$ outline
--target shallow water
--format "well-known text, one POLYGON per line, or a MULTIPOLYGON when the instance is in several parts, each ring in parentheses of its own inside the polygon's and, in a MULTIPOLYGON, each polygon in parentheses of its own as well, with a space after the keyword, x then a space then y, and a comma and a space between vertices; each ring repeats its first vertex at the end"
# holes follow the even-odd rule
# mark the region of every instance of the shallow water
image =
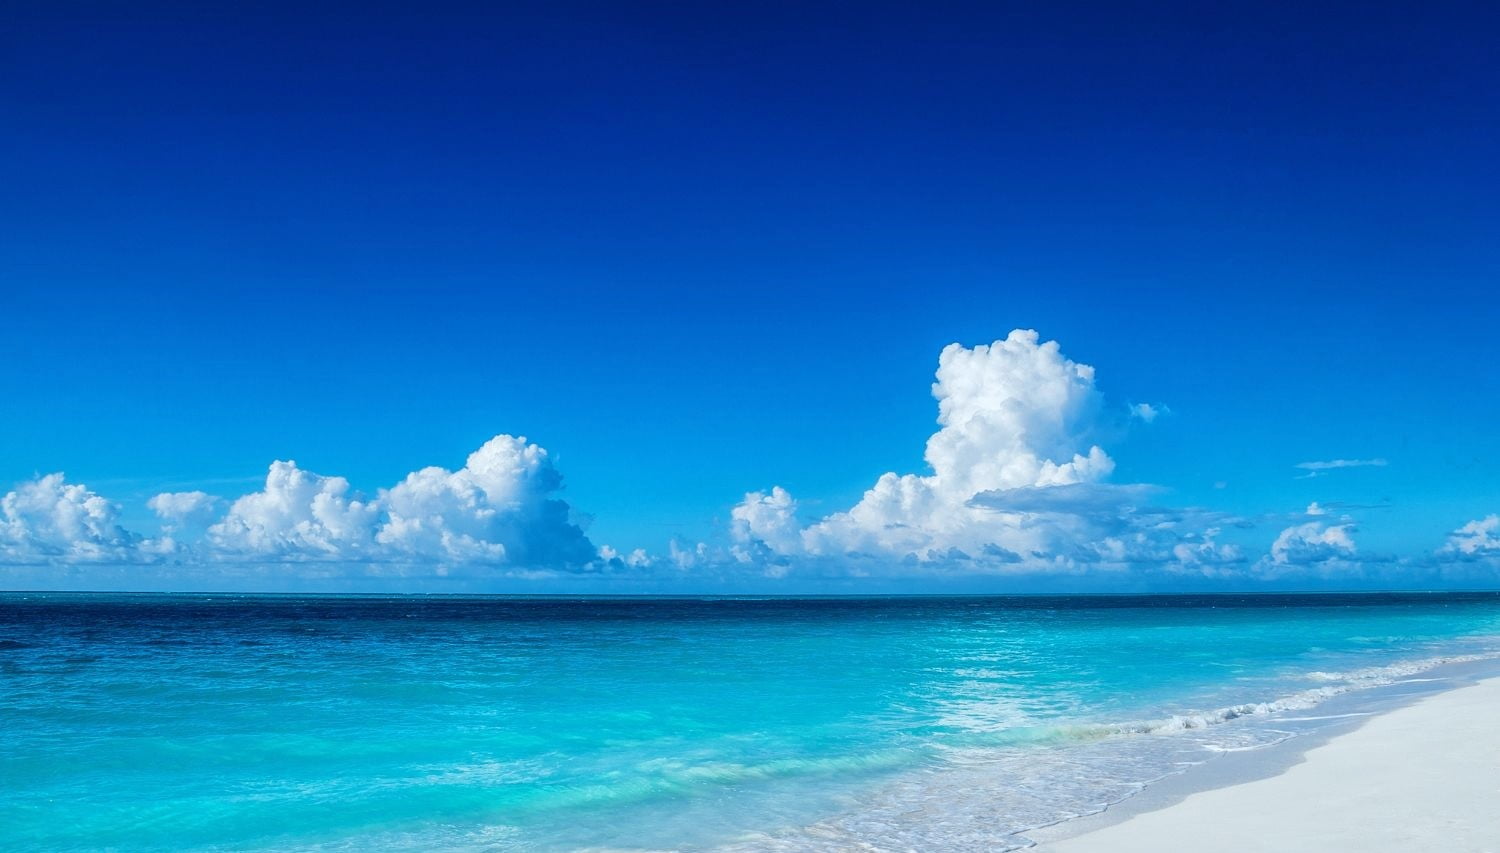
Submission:
POLYGON ((847 848, 1000 849, 1026 843, 1016 832, 1091 810, 1222 750, 1255 748, 1288 736, 1286 720, 1336 693, 1413 677, 1437 661, 1500 652, 1500 597, 1493 595, 788 599, 607 599, 0 594, 0 847, 7 849, 422 849, 482 850, 847 848))

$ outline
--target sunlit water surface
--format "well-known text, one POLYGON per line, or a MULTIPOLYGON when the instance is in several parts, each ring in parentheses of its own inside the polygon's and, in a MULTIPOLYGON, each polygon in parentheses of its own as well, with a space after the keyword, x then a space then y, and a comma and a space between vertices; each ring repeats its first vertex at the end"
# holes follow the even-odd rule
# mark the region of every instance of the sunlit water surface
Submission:
POLYGON ((0 847, 8 850, 357 849, 413 850, 740 849, 1004 849, 1025 843, 1023 830, 1089 811, 1224 749, 1256 748, 1287 736, 1276 720, 1341 692, 1413 677, 1437 661, 1500 651, 1500 598, 1486 595, 1352 596, 786 599, 597 599, 0 594, 0 847))

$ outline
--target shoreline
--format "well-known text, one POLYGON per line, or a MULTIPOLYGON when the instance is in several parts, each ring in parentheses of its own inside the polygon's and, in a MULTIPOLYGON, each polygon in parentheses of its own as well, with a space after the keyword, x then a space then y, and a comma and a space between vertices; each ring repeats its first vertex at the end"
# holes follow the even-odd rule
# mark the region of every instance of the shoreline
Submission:
POLYGON ((1096 812, 1021 833, 1041 853, 1122 853, 1169 849, 1311 851, 1391 849, 1500 850, 1500 816, 1490 807, 1500 790, 1500 733, 1493 733, 1487 722, 1500 703, 1500 660, 1449 663, 1412 678, 1331 698, 1293 719, 1321 723, 1270 747, 1225 754, 1144 786, 1141 790, 1096 812))
MULTIPOLYGON (((1011 760, 1000 766, 985 758, 947 768, 913 771, 864 795, 847 810, 783 829, 754 831, 708 848, 725 853, 776 850, 992 850, 1053 849, 1048 844, 1073 838, 1179 802, 1193 794, 1275 776, 1302 762, 1305 754, 1386 713, 1485 679, 1500 679, 1500 657, 1483 657, 1456 656, 1423 667, 1424 658, 1408 658, 1367 670, 1373 674, 1392 668, 1402 671, 1393 680, 1357 687, 1303 705, 1297 692, 1282 697, 1291 707, 1270 711, 1249 710, 1222 720, 1215 711, 1186 719, 1212 721, 1101 739, 1093 748, 1115 744, 1154 744, 1176 754, 1147 779, 1105 778, 1099 790, 1121 789, 1105 798, 1078 803, 1080 811, 1057 810, 1030 823, 1012 807, 1027 808, 1028 791, 1051 791, 1047 769, 1029 773, 1011 760)), ((1240 849, 1207 843, 1198 846, 1207 850, 1240 849)), ((1274 704, 1225 707, 1226 712, 1274 704)), ((1114 845, 1086 848, 1111 853, 1114 845)), ((1169 842, 1152 850, 1183 848, 1169 842)), ((1065 773, 1078 770, 1065 763, 1058 768, 1065 773)), ((1133 760, 1129 750, 1114 757, 1133 760)), ((1142 731, 1127 724, 1123 731, 1142 731)))

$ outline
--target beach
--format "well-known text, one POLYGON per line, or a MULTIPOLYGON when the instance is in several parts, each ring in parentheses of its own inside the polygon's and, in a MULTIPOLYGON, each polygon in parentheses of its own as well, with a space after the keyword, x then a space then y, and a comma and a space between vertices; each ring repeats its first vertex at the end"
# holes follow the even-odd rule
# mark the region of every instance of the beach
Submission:
POLYGON ((1194 793, 1161 808, 1129 815, 1111 824, 1109 815, 1054 828, 1061 837, 1040 843, 1037 849, 1049 853, 1119 853, 1172 850, 1279 851, 1386 851, 1403 850, 1500 851, 1500 735, 1494 727, 1495 712, 1500 706, 1500 678, 1491 678, 1427 697, 1385 713, 1306 752, 1301 761, 1276 775, 1194 793))

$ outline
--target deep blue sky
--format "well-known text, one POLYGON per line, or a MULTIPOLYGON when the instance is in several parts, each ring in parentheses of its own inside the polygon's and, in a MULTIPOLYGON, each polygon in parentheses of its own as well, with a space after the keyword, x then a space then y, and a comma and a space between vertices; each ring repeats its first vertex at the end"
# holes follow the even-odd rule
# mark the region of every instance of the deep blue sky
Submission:
POLYGON ((522 433, 552 450, 596 542, 649 547, 712 533, 744 491, 785 484, 815 513, 846 507, 883 471, 918 471, 935 410, 927 389, 942 345, 984 343, 1029 326, 1096 370, 1110 401, 1165 403, 1171 415, 1112 437, 1117 480, 1166 484, 1180 501, 1240 512, 1290 511, 1312 500, 1392 504, 1361 545, 1398 550, 1429 548, 1460 523, 1500 509, 1500 295, 1497 14, 1479 4, 807 4, 267 5, 10 3, 0 26, 0 484, 58 469, 123 503, 128 518, 147 518, 139 502, 163 488, 248 492, 272 459, 291 459, 371 492, 426 464, 454 467, 491 434, 522 433), (1390 465, 1296 481, 1297 461, 1383 457, 1390 465))

